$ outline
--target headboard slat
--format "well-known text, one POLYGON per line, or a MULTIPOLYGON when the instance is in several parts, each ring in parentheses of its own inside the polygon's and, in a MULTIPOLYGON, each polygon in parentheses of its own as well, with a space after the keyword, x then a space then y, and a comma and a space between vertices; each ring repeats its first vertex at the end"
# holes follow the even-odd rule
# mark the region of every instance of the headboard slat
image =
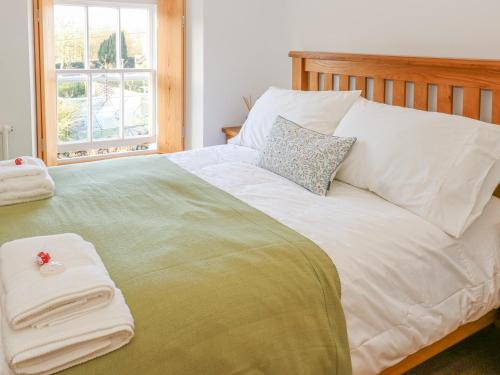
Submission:
POLYGON ((480 119, 481 96, 481 92, 479 88, 473 88, 468 87, 464 88, 463 111, 463 115, 470 118, 476 119, 480 119))
POLYGON ((414 85, 414 108, 417 109, 427 111, 428 109, 428 87, 427 83, 420 82, 416 82, 414 85))
POLYGON ((348 91, 349 89, 349 76, 345 75, 341 75, 340 77, 339 75, 339 90, 342 91, 348 91))
POLYGON ((355 84, 356 90, 357 90, 363 91, 361 93, 361 96, 366 98, 367 94, 366 90, 367 80, 366 82, 366 77, 358 77, 360 76, 356 77, 356 86, 355 84))
POLYGON ((319 89, 319 73, 317 72, 309 72, 309 90, 314 91, 318 91, 319 89))
MULTIPOLYGON (((479 119, 481 115, 489 106, 482 107, 482 90, 492 90, 492 122, 500 125, 500 60, 455 59, 354 54, 315 52, 289 52, 293 60, 293 88, 299 90, 317 90, 319 86, 319 75, 323 75, 323 89, 333 89, 333 75, 340 75, 340 90, 349 90, 350 77, 356 77, 355 89, 360 90, 365 98, 368 94, 368 78, 373 79, 373 100, 383 103, 386 101, 386 83, 392 81, 392 105, 406 106, 406 83, 411 81, 414 85, 414 107, 423 110, 429 110, 429 85, 437 85, 437 108, 439 112, 451 114, 454 110, 454 88, 464 88, 463 115, 475 119, 479 119)), ((500 186, 495 194, 500 197, 500 186)), ((391 97, 389 91, 387 97, 391 97)))
POLYGON ((384 103, 385 103, 385 79, 377 77, 373 79, 373 100, 377 102, 384 103))
POLYGON ((443 84, 438 86, 437 110, 442 113, 451 114, 453 111, 453 86, 443 84))
POLYGON ((406 82, 398 80, 394 80, 396 81, 393 81, 393 91, 392 104, 396 106, 399 106, 404 107, 406 104, 406 82))
POLYGON ((495 90, 493 91, 492 112, 492 122, 496 124, 500 125, 500 88, 499 90, 495 90))
POLYGON ((323 90, 328 91, 329 91, 333 90, 334 86, 333 78, 333 74, 325 73, 323 76, 323 90))

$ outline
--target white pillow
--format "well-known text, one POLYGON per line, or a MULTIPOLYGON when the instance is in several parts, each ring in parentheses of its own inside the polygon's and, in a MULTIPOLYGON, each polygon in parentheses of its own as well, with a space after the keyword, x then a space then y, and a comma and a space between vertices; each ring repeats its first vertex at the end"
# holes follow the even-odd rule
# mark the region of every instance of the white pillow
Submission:
POLYGON ((271 86, 257 101, 251 111, 239 135, 231 140, 230 143, 237 144, 259 150, 263 147, 276 119, 281 116, 308 129, 327 135, 332 135, 341 120, 355 101, 360 97, 361 91, 300 91, 280 89, 271 86))
POLYGON ((500 183, 500 162, 498 160, 492 168, 484 181, 480 191, 475 205, 473 209, 466 222, 465 228, 468 228, 482 213, 484 209, 488 202, 492 199, 492 195, 500 183))
POLYGON ((489 188, 485 182, 494 165, 500 158, 500 127, 464 117, 421 111, 371 102, 361 98, 354 104, 337 129, 335 135, 341 137, 357 137, 357 142, 339 170, 337 179, 358 187, 368 189, 389 201, 413 212, 444 230, 452 236, 459 237, 482 211, 488 200, 483 198, 488 195, 492 196, 496 183, 490 181, 489 188))

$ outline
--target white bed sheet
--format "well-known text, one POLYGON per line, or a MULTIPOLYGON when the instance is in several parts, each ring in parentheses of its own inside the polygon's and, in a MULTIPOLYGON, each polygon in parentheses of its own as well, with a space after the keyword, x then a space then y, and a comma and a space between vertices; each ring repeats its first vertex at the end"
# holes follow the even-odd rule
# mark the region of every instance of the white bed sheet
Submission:
POLYGON ((481 218, 457 241, 438 228, 410 212, 394 205, 369 192, 335 181, 327 197, 320 197, 279 176, 255 166, 258 156, 256 151, 236 145, 223 145, 168 156, 177 164, 281 222, 313 241, 329 255, 337 266, 342 286, 342 302, 346 317, 354 374, 376 374, 404 359, 407 355, 433 343, 468 322, 476 320, 500 304, 500 199, 492 198, 481 218))
MULTIPOLYGON (((175 163, 267 214, 313 241, 329 255, 337 266, 342 286, 342 302, 346 317, 354 375, 375 374, 397 363, 411 353, 440 339, 463 324, 476 320, 500 304, 500 199, 493 198, 482 217, 458 241, 417 216, 370 193, 336 181, 326 198, 315 195, 279 176, 255 166, 258 156, 257 152, 249 148, 233 145, 223 145, 167 156, 175 163)), ((0 354, 0 375, 11 374, 3 360, 0 354)))

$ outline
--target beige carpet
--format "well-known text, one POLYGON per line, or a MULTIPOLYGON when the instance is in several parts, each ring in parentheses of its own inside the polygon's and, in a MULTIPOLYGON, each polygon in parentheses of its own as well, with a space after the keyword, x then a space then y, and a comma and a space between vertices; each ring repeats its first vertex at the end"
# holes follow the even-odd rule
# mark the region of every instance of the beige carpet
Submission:
POLYGON ((492 326, 476 334, 459 344, 453 347, 426 363, 407 373, 407 375, 500 375, 500 329, 492 326))

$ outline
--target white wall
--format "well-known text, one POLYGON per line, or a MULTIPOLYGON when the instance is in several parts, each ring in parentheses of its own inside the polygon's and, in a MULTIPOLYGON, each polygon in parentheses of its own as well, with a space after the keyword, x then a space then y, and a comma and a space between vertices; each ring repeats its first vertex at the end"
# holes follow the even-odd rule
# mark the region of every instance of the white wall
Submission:
POLYGON ((294 21, 292 47, 296 49, 387 54, 417 55, 443 57, 500 58, 500 1, 496 0, 471 1, 467 0, 435 0, 431 1, 407 0, 289 0, 293 3, 291 16, 294 21))
POLYGON ((242 124, 246 115, 242 99, 242 95, 258 97, 271 85, 289 86, 290 67, 287 56, 289 45, 288 41, 289 0, 188 0, 187 7, 188 20, 187 65, 188 76, 194 72, 193 76, 187 80, 186 148, 194 148, 223 143, 225 139, 220 129, 224 126, 242 124))
POLYGON ((0 124, 7 124, 14 127, 14 132, 10 135, 9 150, 11 155, 30 155, 35 152, 34 131, 34 108, 33 73, 32 64, 33 58, 32 45, 32 13, 30 0, 0 0, 0 124))

